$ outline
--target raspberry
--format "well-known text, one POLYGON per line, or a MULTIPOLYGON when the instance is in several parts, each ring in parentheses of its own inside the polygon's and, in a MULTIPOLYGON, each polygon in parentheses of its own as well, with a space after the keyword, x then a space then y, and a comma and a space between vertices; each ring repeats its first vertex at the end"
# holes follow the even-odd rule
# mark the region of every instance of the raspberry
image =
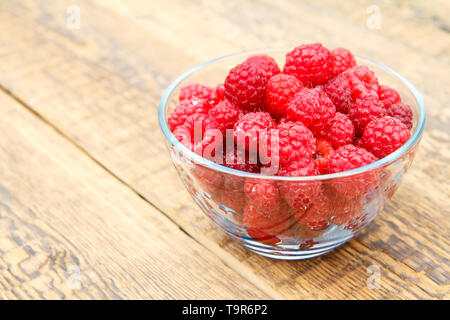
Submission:
POLYGON ((344 75, 339 75, 334 78, 324 85, 324 91, 332 101, 335 106, 337 111, 346 114, 348 111, 348 107, 352 101, 352 91, 350 86, 349 81, 344 75))
POLYGON ((224 93, 226 98, 235 105, 247 111, 253 111, 262 105, 267 79, 264 71, 257 66, 249 63, 242 63, 231 69, 225 81, 224 85, 225 89, 224 93))
POLYGON ((377 157, 382 158, 393 152, 402 146, 410 137, 410 132, 406 126, 399 120, 389 116, 385 116, 371 121, 364 130, 362 139, 363 147, 377 157))
MULTIPOLYGON (((278 184, 280 193, 283 198, 291 208, 297 210, 295 211, 305 210, 312 204, 319 191, 321 183, 318 181, 280 181, 278 184)), ((309 176, 318 175, 319 173, 316 163, 313 160, 305 159, 300 161, 292 163, 289 165, 281 167, 278 174, 282 176, 309 176)))
POLYGON ((301 91, 296 94, 289 104, 287 110, 287 117, 293 120, 300 121, 315 134, 320 134, 328 128, 335 114, 335 107, 327 95, 316 89, 303 88, 301 91))
POLYGON ((396 90, 384 85, 380 85, 378 91, 379 98, 386 108, 387 108, 393 104, 401 102, 401 99, 399 94, 396 90))
POLYGON ((412 124, 413 114, 410 106, 406 104, 402 103, 395 103, 390 106, 387 110, 387 115, 395 118, 400 120, 403 124, 405 124, 408 129, 412 129, 412 124))
POLYGON ((270 180, 266 180, 249 178, 245 180, 244 191, 249 201, 255 206, 260 209, 265 209, 271 210, 279 207, 279 191, 275 183, 270 180))
POLYGON ((331 214, 331 209, 327 198, 324 193, 320 191, 314 200, 311 206, 305 211, 300 210, 296 211, 293 211, 293 215, 299 223, 307 226, 314 230, 322 230, 328 227, 330 222, 331 214))
POLYGON ((206 104, 207 108, 214 106, 218 101, 218 96, 217 98, 216 90, 212 88, 198 83, 193 83, 195 84, 190 84, 182 88, 180 92, 179 99, 180 102, 187 101, 202 100, 206 100, 206 104))
POLYGON ((212 118, 205 113, 196 113, 187 117, 184 123, 184 127, 188 129, 191 135, 192 139, 198 139, 204 135, 207 130, 212 129, 219 129, 218 125, 213 118, 212 118))
POLYGON ((353 224, 357 223, 358 219, 361 215, 363 208, 363 206, 358 198, 349 198, 336 196, 335 192, 330 200, 332 211, 333 216, 331 220, 334 224, 339 225, 345 225, 349 226, 353 224))
POLYGON ((378 87, 379 89, 378 80, 373 72, 368 67, 364 66, 355 66, 349 69, 348 69, 341 74, 347 79, 352 92, 352 96, 354 99, 360 97, 368 91, 371 92, 378 97, 378 87))
POLYGON ((258 144, 261 133, 271 129, 275 127, 276 123, 270 115, 269 113, 263 112, 249 112, 242 117, 235 123, 234 128, 234 136, 237 144, 239 148, 253 151, 257 151, 258 147, 258 144))
POLYGON ((328 158, 334 151, 334 149, 330 141, 324 138, 320 138, 316 140, 316 145, 317 149, 315 161, 316 164, 321 175, 322 174, 327 174, 328 172, 328 162, 329 162, 328 158))
POLYGON ((312 156, 316 149, 315 143, 315 139, 311 131, 300 122, 295 122, 289 121, 277 125, 276 129, 265 133, 262 136, 259 149, 261 158, 264 158, 273 164, 274 157, 278 157, 277 161, 279 165, 286 165, 305 159, 311 159, 312 156))
POLYGON ((264 243, 273 245, 281 241, 277 236, 278 235, 282 234, 290 228, 293 223, 289 211, 285 209, 286 205, 282 205, 271 208, 261 208, 255 205, 249 201, 245 207, 243 221, 247 228, 247 233, 254 239, 264 243))
POLYGON ((298 78, 304 84, 309 87, 312 87, 317 85, 326 83, 332 76, 334 61, 334 59, 329 51, 319 43, 307 44, 297 47, 286 55, 286 62, 283 71, 283 73, 292 75, 298 78))
POLYGON ((177 127, 173 130, 173 133, 177 140, 181 142, 182 144, 188 148, 188 149, 193 150, 192 140, 192 136, 189 129, 182 125, 177 127))
POLYGON ((225 99, 217 104, 217 105, 210 109, 208 113, 210 117, 214 119, 222 133, 225 134, 227 129, 233 129, 235 123, 239 118, 243 116, 243 111, 228 101, 230 100, 225 99))
POLYGON ((269 112, 275 117, 279 118, 285 115, 286 113, 287 106, 294 96, 303 86, 300 80, 299 80, 293 76, 285 74, 277 74, 269 79, 266 86, 264 105, 265 109, 269 112))
MULTIPOLYGON (((329 156, 329 160, 328 169, 329 173, 335 173, 354 169, 371 163, 377 160, 377 158, 367 150, 349 144, 341 147, 329 156)), ((373 170, 352 176, 342 178, 338 180, 334 180, 330 183, 339 193, 348 197, 354 197, 359 196, 367 192, 377 186, 379 180, 378 177, 378 169, 373 170)))
POLYGON ((351 120, 355 128, 356 135, 361 136, 365 127, 369 122, 373 120, 381 117, 385 115, 385 109, 383 104, 375 97, 368 95, 363 98, 357 98, 349 107, 348 112, 348 116, 351 120))
POLYGON ((203 103, 201 102, 192 103, 191 101, 184 101, 179 104, 169 116, 168 119, 168 124, 171 131, 173 132, 176 127, 183 125, 188 117, 194 114, 199 113, 207 113, 203 103))
POLYGON ((217 98, 218 103, 219 102, 225 99, 224 92, 225 89, 223 84, 219 84, 219 86, 218 84, 215 90, 217 98))
POLYGON ((352 53, 348 50, 343 48, 336 48, 331 51, 331 55, 334 57, 333 74, 335 75, 339 74, 348 69, 354 66, 356 66, 356 62, 354 57, 352 53))
POLYGON ((251 162, 245 151, 239 149, 235 149, 235 150, 228 151, 225 155, 224 160, 224 165, 230 168, 237 170, 254 173, 258 173, 259 171, 259 166, 257 163, 253 164, 251 162))
POLYGON ((344 114, 337 112, 331 123, 330 128, 328 132, 328 138, 331 142, 333 144, 334 148, 338 148, 343 145, 352 143, 354 138, 355 132, 354 126, 351 120, 344 114))
POLYGON ((267 80, 271 78, 273 76, 280 73, 280 70, 275 60, 271 57, 267 55, 254 55, 250 57, 246 59, 247 60, 243 63, 249 63, 255 65, 264 71, 267 80))
MULTIPOLYGON (((221 188, 223 183, 223 175, 218 173, 216 170, 209 169, 209 168, 202 165, 197 164, 191 171, 193 175, 196 179, 196 181, 204 191, 210 194, 217 192, 217 190, 221 188)), ((195 191, 194 194, 198 192, 199 191, 195 191)))

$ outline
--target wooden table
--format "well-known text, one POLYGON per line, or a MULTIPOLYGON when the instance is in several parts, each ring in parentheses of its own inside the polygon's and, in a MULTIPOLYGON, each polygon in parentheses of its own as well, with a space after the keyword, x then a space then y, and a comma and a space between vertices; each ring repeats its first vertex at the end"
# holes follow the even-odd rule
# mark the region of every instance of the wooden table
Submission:
POLYGON ((0 299, 55 298, 149 298, 227 298, 231 299, 266 298, 309 299, 349 298, 399 299, 449 298, 450 116, 450 7, 448 1, 380 1, 374 10, 372 0, 338 2, 324 0, 305 3, 298 1, 121 1, 117 0, 73 1, 0 1, 0 299), (422 93, 427 106, 428 123, 416 160, 397 193, 378 218, 355 239, 326 255, 312 260, 292 262, 270 260, 252 253, 232 241, 204 216, 189 197, 172 167, 157 122, 157 105, 163 90, 176 76, 203 61, 229 53, 247 49, 293 45, 319 41, 330 47, 343 46, 362 56, 370 57, 393 67, 413 82, 422 93), (381 270, 380 287, 376 290, 367 284, 373 264, 381 270), (381 18, 378 30, 373 18, 378 11, 381 18))

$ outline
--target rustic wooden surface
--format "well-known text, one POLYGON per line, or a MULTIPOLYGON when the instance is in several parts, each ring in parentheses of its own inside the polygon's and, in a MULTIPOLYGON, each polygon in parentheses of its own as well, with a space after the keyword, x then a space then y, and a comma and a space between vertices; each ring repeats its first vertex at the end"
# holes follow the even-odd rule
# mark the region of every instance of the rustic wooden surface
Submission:
POLYGON ((379 29, 368 29, 366 22, 372 1, 313 1, 122 1, 116 0, 76 1, 81 13, 80 29, 69 29, 67 8, 75 1, 20 1, 0 1, 0 200, 0 298, 268 298, 309 299, 313 298, 450 299, 449 239, 450 175, 450 76, 450 7, 448 1, 378 1, 382 21, 379 29), (330 47, 341 46, 394 67, 414 83, 423 95, 427 107, 428 125, 414 163, 397 193, 378 218, 355 239, 325 256, 306 261, 289 262, 272 260, 253 254, 229 239, 204 216, 188 196, 171 165, 157 122, 156 108, 163 90, 176 76, 203 61, 232 52, 256 48, 293 45, 319 41, 330 47), (371 264, 381 269, 380 288, 371 290, 367 284, 371 264))

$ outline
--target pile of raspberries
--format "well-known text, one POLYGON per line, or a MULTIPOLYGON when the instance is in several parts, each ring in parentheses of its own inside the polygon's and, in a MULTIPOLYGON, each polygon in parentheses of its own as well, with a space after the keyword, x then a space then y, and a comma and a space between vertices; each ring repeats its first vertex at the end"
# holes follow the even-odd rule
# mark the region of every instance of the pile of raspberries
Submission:
MULTIPOLYGON (((410 106, 402 102, 399 94, 395 89, 379 84, 377 77, 367 66, 357 64, 354 57, 348 49, 338 48, 331 51, 319 43, 302 45, 287 53, 284 68, 280 69, 275 60, 267 55, 254 55, 230 70, 223 84, 211 87, 196 83, 182 88, 179 97, 179 104, 168 117, 168 124, 175 137, 192 151, 219 164, 242 171, 280 176, 310 176, 341 172, 367 165, 394 152, 410 138, 413 116, 410 106)), ((376 170, 339 180, 302 182, 243 178, 198 166, 192 171, 197 179, 219 204, 227 206, 236 212, 236 218, 243 222, 251 238, 270 244, 280 242, 278 236, 296 236, 306 240, 315 238, 332 223, 352 229, 362 221, 363 197, 380 184, 381 174, 376 170)))

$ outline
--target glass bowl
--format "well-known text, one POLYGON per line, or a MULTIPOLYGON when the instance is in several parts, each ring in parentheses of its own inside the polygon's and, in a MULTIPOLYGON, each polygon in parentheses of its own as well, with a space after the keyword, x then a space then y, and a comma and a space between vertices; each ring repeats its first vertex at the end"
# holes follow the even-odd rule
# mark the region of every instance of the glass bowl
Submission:
POLYGON ((356 57, 358 65, 365 65, 375 72, 381 84, 389 85, 399 92, 403 101, 411 106, 413 113, 413 124, 411 137, 403 146, 388 156, 368 165, 344 172, 317 176, 297 177, 270 176, 239 171, 212 162, 191 151, 178 141, 169 129, 167 121, 168 115, 177 105, 180 88, 192 83, 200 83, 213 86, 223 82, 230 69, 250 56, 256 54, 269 54, 282 66, 284 62, 285 54, 292 48, 278 48, 243 52, 218 58, 202 64, 183 74, 168 87, 161 98, 158 114, 160 127, 163 133, 174 165, 186 188, 203 212, 232 238, 256 253, 271 258, 290 260, 305 259, 321 255, 346 242, 375 218, 400 185, 403 176, 412 163, 416 149, 423 132, 425 121, 425 107, 419 93, 409 81, 390 68, 371 60, 356 57), (308 206, 308 212, 323 212, 325 206, 326 217, 318 222, 308 218, 300 209, 299 213, 281 199, 276 217, 268 217, 263 223, 248 229, 244 221, 243 213, 247 202, 244 192, 244 184, 251 182, 272 184, 280 190, 299 194, 299 200, 308 206), (314 198, 320 192, 321 200, 312 200, 307 197, 314 190, 314 198))

